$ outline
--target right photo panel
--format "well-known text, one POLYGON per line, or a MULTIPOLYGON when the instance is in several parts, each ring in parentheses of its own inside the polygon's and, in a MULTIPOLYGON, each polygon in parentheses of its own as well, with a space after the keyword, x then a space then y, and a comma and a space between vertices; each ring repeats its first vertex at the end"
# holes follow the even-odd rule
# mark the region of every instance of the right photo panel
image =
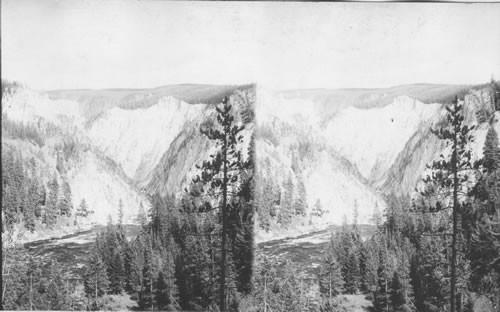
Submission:
POLYGON ((256 124, 255 255, 252 311, 500 311, 500 152, 498 136, 500 129, 500 86, 498 79, 500 64, 499 22, 497 5, 434 4, 392 4, 325 4, 288 6, 276 4, 273 10, 283 32, 276 33, 274 45, 280 47, 278 64, 257 88, 256 124))

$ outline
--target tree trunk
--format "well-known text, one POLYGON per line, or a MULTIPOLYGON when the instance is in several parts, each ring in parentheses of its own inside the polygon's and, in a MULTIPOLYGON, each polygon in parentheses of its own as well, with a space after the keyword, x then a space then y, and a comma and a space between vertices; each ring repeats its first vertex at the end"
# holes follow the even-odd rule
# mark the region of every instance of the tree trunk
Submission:
POLYGON ((450 300, 450 308, 451 312, 456 312, 456 265, 457 251, 456 247, 457 241, 458 211, 458 183, 457 156, 458 158, 457 149, 457 130, 455 130, 453 145, 452 165, 453 175, 453 215, 452 246, 451 269, 451 276, 450 291, 451 295, 450 300))
MULTIPOLYGON (((172 294, 172 277, 170 263, 170 252, 167 252, 167 256, 168 274, 168 284, 167 282, 168 288, 168 303, 171 305, 173 301, 172 294)), ((161 307, 158 308, 161 309, 161 307)))
POLYGON ((30 272, 30 311, 34 310, 33 309, 32 298, 32 272, 30 272))
POLYGON ((212 234, 210 232, 209 238, 210 236, 210 240, 211 256, 210 254, 211 259, 210 266, 211 264, 210 278, 210 282, 213 286, 215 278, 215 258, 214 258, 216 250, 216 247, 212 238, 212 234))
POLYGON ((67 296, 66 301, 67 299, 69 303, 70 302, 69 289, 69 283, 68 276, 66 276, 66 298, 67 296))
POLYGON ((386 265, 384 266, 385 284, 385 293, 386 307, 386 311, 389 312, 389 308, 388 291, 388 287, 389 279, 387 271, 388 261, 388 252, 387 241, 388 237, 387 226, 385 229, 385 235, 384 242, 385 252, 386 260, 385 258, 386 265))
POLYGON ((302 312, 302 301, 303 297, 302 288, 303 290, 302 283, 302 277, 300 277, 300 291, 299 306, 299 311, 302 312))
POLYGON ((226 224, 227 188, 227 175, 228 171, 227 164, 227 129, 224 129, 223 155, 223 181, 222 186, 223 200, 221 212, 222 214, 222 232, 221 261, 221 274, 220 297, 220 303, 221 311, 226 311, 225 285, 226 273, 226 224))
POLYGON ((266 297, 267 293, 266 295, 267 289, 267 271, 264 276, 264 312, 267 312, 267 299, 266 297))
POLYGON ((155 310, 154 309, 153 294, 153 279, 152 281, 153 275, 153 245, 152 247, 153 241, 153 232, 151 227, 150 231, 151 235, 150 244, 151 262, 150 275, 150 289, 151 307, 151 311, 155 310))
POLYGON ((2 263, 3 267, 2 268, 2 284, 3 282, 2 289, 2 294, 1 301, 3 305, 3 300, 5 297, 5 291, 6 293, 8 279, 5 279, 5 277, 10 275, 10 267, 8 266, 7 265, 7 251, 5 254, 4 260, 2 263), (4 274, 4 271, 7 266, 7 274, 4 274))
POLYGON ((332 286, 331 275, 331 270, 329 273, 329 300, 333 299, 332 298, 332 288, 331 290, 332 286))
POLYGON ((95 287, 95 304, 97 309, 98 303, 97 305, 98 299, 98 279, 97 279, 98 277, 97 270, 96 270, 95 287))

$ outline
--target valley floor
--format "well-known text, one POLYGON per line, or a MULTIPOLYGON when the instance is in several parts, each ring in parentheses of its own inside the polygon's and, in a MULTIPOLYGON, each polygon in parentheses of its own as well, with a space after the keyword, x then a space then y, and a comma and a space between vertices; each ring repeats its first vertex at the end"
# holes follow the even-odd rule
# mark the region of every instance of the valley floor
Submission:
MULTIPOLYGON (((305 234, 265 241, 258 243, 256 252, 257 256, 266 256, 282 267, 288 259, 291 263, 303 268, 303 273, 310 278, 315 278, 317 273, 317 269, 328 246, 331 236, 339 227, 336 225, 331 225, 324 229, 310 232, 305 234)), ((361 234, 362 238, 371 236, 374 232, 375 226, 369 225, 360 225, 361 234)))
POLYGON ((314 232, 302 235, 296 237, 286 238, 268 241, 258 244, 257 257, 261 255, 269 257, 278 267, 282 268, 288 259, 291 263, 299 266, 308 278, 315 279, 317 268, 320 262, 323 252, 327 248, 331 233, 329 230, 321 230, 323 231, 314 232))
MULTIPOLYGON (((97 233, 104 229, 104 226, 97 225, 79 232, 57 237, 29 242, 23 245, 29 253, 35 256, 47 257, 57 261, 62 266, 72 273, 76 274, 80 273, 86 261, 88 261, 88 256, 95 242, 97 233)), ((132 237, 136 235, 139 227, 136 225, 125 225, 126 233, 127 237, 132 237)))
MULTIPOLYGON (((327 250, 331 235, 338 226, 331 225, 326 229, 298 236, 272 240, 259 243, 256 253, 257 258, 265 256, 269 258, 276 267, 278 275, 282 274, 289 260, 291 265, 297 268, 298 274, 302 276, 303 281, 310 285, 307 297, 314 306, 320 302, 318 281, 317 277, 321 260, 327 250)), ((351 295, 346 294, 338 296, 342 305, 347 311, 354 312, 368 312, 372 306, 372 302, 366 298, 365 294, 355 294, 351 295)), ((373 226, 362 226, 364 235, 369 235, 373 229, 373 226)))

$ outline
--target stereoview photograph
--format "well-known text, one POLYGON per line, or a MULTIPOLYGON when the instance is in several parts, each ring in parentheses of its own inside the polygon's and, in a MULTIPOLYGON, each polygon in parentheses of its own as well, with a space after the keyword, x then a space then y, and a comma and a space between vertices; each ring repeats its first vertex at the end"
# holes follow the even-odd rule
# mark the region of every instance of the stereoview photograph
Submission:
POLYGON ((2 112, 2 275, 1 303, 4 310, 114 311, 371 312, 500 312, 500 5, 452 3, 368 3, 224 2, 3 0, 1 12, 2 112))

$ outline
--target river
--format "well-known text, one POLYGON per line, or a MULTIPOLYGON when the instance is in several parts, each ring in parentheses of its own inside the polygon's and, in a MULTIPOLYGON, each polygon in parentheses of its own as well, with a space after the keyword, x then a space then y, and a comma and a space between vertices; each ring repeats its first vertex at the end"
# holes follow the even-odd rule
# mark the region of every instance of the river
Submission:
MULTIPOLYGON (((331 226, 324 230, 306 234, 297 237, 280 239, 259 243, 257 250, 257 258, 261 255, 265 255, 271 258, 281 268, 288 259, 294 264, 299 266, 306 277, 313 278, 317 275, 318 267, 324 254, 327 249, 331 235, 334 231, 338 230, 338 226, 331 226)), ((96 235, 106 228, 102 225, 97 225, 90 229, 58 238, 54 238, 27 243, 24 246, 30 254, 58 261, 61 265, 75 273, 80 273, 84 263, 87 261, 89 253, 95 243, 96 235)), ((125 225, 126 235, 129 239, 136 236, 139 230, 139 225, 125 225)), ((362 236, 366 237, 373 233, 373 227, 369 226, 361 226, 362 236)))
MULTIPOLYGON (((280 239, 259 243, 257 247, 257 259, 263 256, 269 257, 276 264, 276 270, 278 275, 282 274, 288 259, 297 269, 297 272, 308 285, 307 295, 313 305, 319 303, 319 290, 317 278, 319 271, 319 266, 328 246, 332 234, 339 229, 339 226, 333 225, 324 230, 306 234, 296 237, 280 239)), ((356 312, 364 312, 371 311, 372 303, 362 294, 355 294, 353 295, 341 295, 342 304, 347 311, 356 312)), ((376 228, 371 225, 360 225, 361 238, 366 239, 372 236, 376 228)))
MULTIPOLYGON (((283 268, 287 260, 290 260, 292 264, 297 265, 306 278, 311 279, 315 279, 318 273, 318 268, 327 249, 332 234, 341 227, 332 224, 327 229, 302 235, 296 237, 280 239, 259 243, 257 250, 257 257, 264 255, 273 260, 278 266, 278 274, 279 268, 283 268)), ((364 224, 359 226, 363 240, 374 234, 375 226, 364 224)))
MULTIPOLYGON (((256 253, 258 258, 264 255, 270 257, 277 266, 277 270, 278 274, 283 271, 284 265, 288 259, 292 264, 296 266, 305 280, 309 280, 312 284, 316 284, 318 268, 322 258, 328 247, 329 241, 332 233, 338 230, 339 226, 331 226, 324 230, 306 234, 297 237, 280 239, 259 243, 256 253)), ((83 272, 85 263, 87 262, 90 251, 95 243, 96 235, 106 228, 100 225, 87 230, 57 238, 43 240, 27 243, 24 246, 30 254, 50 259, 56 260, 62 266, 64 271, 75 275, 79 275, 83 272)), ((125 225, 126 235, 129 239, 136 236, 139 230, 139 226, 135 225, 125 225)), ((366 238, 373 234, 374 226, 361 226, 361 231, 362 237, 366 238)), ((351 295, 353 301, 362 300, 363 295, 351 295)), ((353 309, 353 311, 365 311, 366 305, 370 303, 362 301, 363 308, 357 309, 353 309)))
MULTIPOLYGON (((90 229, 61 237, 36 241, 24 244, 25 249, 33 256, 39 256, 48 259, 55 260, 63 267, 63 271, 76 275, 80 275, 83 271, 84 264, 88 261, 88 257, 91 250, 95 243, 97 233, 104 231, 105 226, 101 225, 96 225, 90 229)), ((124 225, 127 238, 129 239, 136 236, 139 230, 139 225, 124 225)))

